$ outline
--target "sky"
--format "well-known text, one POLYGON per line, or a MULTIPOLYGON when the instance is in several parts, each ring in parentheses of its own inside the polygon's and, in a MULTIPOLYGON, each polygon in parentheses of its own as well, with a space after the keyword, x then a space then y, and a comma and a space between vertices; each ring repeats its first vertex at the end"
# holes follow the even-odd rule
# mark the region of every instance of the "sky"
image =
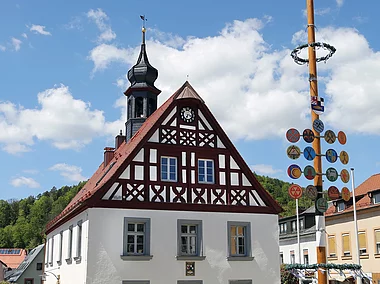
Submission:
MULTIPOLYGON (((163 92, 158 96, 160 105, 188 79, 204 100, 252 170, 259 174, 307 186, 311 182, 303 177, 294 181, 286 175, 288 166, 295 163, 302 168, 313 163, 301 157, 297 161, 287 158, 286 149, 290 144, 284 136, 289 127, 301 131, 311 127, 308 65, 296 65, 289 55, 294 48, 307 42, 305 1, 218 1, 218 5, 209 0, 184 2, 175 0, 153 1, 15 1, 0 1, 0 122, 0 199, 19 199, 65 185, 72 185, 91 177, 102 161, 104 147, 114 145, 114 137, 125 128, 125 97, 123 93, 129 85, 125 75, 137 59, 141 42, 141 15, 145 13, 147 20, 147 50, 150 62, 160 73, 155 85, 163 92)), ((330 148, 349 153, 350 161, 346 166, 338 162, 331 164, 322 156, 324 170, 331 166, 338 170, 355 168, 355 186, 380 170, 380 153, 377 149, 380 142, 380 95, 380 42, 377 31, 377 15, 380 5, 376 0, 364 4, 360 1, 320 0, 315 2, 316 41, 332 44, 338 50, 330 60, 318 64, 318 79, 319 95, 325 99, 325 112, 320 117, 327 129, 337 132, 344 131, 347 136, 347 145, 322 143, 322 153, 330 148)), ((325 179, 324 186, 351 187, 351 183, 330 182, 325 179)), ((311 144, 301 141, 296 144, 302 150, 311 144)), ((317 49, 317 56, 325 56, 327 51, 317 49)))

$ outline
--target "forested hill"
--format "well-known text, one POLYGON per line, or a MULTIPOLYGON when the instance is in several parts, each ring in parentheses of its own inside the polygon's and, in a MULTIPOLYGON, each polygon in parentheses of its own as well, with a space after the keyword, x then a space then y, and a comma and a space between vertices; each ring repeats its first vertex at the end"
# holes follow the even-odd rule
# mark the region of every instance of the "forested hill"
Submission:
MULTIPOLYGON (((25 248, 29 249, 43 243, 45 225, 62 211, 81 188, 84 186, 85 182, 82 182, 77 185, 71 186, 65 186, 59 189, 54 188, 35 197, 31 196, 27 198, 19 200, 7 200, 9 201, 0 200, 0 248, 25 248)), ((280 215, 286 216, 295 214, 295 201, 288 196, 288 188, 290 184, 277 179, 256 175, 259 181, 280 204, 286 210, 280 215)), ((307 208, 312 205, 312 201, 300 198, 300 207, 307 208)))

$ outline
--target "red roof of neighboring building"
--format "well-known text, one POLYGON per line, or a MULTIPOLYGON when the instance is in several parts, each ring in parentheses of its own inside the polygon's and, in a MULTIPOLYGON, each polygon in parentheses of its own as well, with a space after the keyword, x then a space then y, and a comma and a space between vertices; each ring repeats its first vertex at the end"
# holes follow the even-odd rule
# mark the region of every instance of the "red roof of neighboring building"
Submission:
MULTIPOLYGON (((50 222, 46 225, 46 231, 47 233, 53 229, 58 224, 74 215, 78 214, 78 207, 85 209, 84 203, 100 190, 120 168, 124 162, 138 150, 138 145, 144 141, 147 141, 150 137, 150 133, 153 127, 159 120, 163 114, 172 104, 174 100, 185 99, 190 98, 199 100, 204 105, 204 101, 187 81, 184 84, 151 115, 146 120, 140 128, 128 142, 123 142, 115 152, 113 158, 106 167, 103 162, 94 174, 77 194, 63 211, 50 222)), ((273 209, 273 213, 278 213, 282 211, 281 206, 272 198, 268 192, 263 189, 264 198, 269 201, 273 209)), ((261 185, 257 182, 260 187, 261 185)))
POLYGON ((3 248, 1 249, 0 250, 0 261, 4 263, 10 268, 14 269, 18 267, 21 262, 23 261, 26 256, 26 250, 17 248, 13 248, 9 249, 7 248, 3 248))
MULTIPOLYGON (((356 205, 356 209, 359 210, 366 209, 372 207, 380 207, 380 204, 373 204, 368 194, 370 192, 375 191, 380 189, 380 174, 375 174, 370 177, 357 187, 355 189, 356 205)), ((329 216, 339 214, 343 214, 347 212, 353 212, 353 204, 346 204, 346 208, 340 212, 336 212, 336 208, 334 205, 328 208, 324 216, 329 216)), ((353 195, 351 191, 351 201, 353 195)))

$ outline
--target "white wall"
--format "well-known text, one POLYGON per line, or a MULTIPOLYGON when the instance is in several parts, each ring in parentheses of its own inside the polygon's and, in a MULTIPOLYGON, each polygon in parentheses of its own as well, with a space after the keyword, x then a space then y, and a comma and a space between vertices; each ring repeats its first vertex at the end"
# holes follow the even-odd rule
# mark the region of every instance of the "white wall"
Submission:
MULTIPOLYGON (((313 235, 309 236, 302 236, 300 239, 301 262, 301 264, 304 264, 303 250, 308 249, 309 260, 309 264, 313 264, 317 263, 316 251, 315 232, 313 235)), ((291 262, 290 255, 290 251, 294 249, 295 255, 295 263, 299 263, 297 238, 295 236, 295 238, 283 240, 280 241, 280 253, 282 252, 283 253, 284 263, 290 264, 291 262)))
POLYGON ((84 284, 86 278, 88 231, 88 227, 89 223, 88 218, 88 210, 86 210, 64 224, 47 235, 47 237, 49 248, 49 259, 50 261, 51 240, 52 236, 54 238, 53 259, 52 265, 45 263, 44 270, 47 275, 45 284, 56 284, 57 282, 56 278, 48 272, 54 273, 56 275, 60 275, 60 284, 84 284), (81 261, 77 263, 74 259, 77 251, 77 223, 82 219, 82 238, 81 261), (66 261, 69 242, 68 238, 69 236, 69 228, 72 224, 73 228, 72 256, 71 263, 66 261), (59 255, 59 247, 60 232, 63 231, 62 261, 60 266, 58 263, 59 255))
MULTIPOLYGON (((176 284, 178 280, 203 280, 203 284, 227 284, 229 279, 252 279, 254 284, 280 284, 278 232, 278 215, 223 213, 151 210, 109 209, 94 208, 89 210, 88 214, 90 222, 89 233, 88 267, 86 284, 121 284, 123 280, 150 280, 152 284, 176 284), (185 276, 185 261, 176 260, 177 248, 177 219, 203 220, 203 249, 206 259, 201 261, 196 261, 195 268, 195 276, 185 276), (123 231, 124 217, 133 217, 150 218, 151 226, 151 247, 150 252, 153 257, 150 261, 125 261, 120 258, 123 251, 123 231), (227 221, 236 221, 251 222, 252 249, 253 261, 227 261, 227 221)), ((65 280, 61 284, 84 283, 79 281, 69 282, 65 280)))

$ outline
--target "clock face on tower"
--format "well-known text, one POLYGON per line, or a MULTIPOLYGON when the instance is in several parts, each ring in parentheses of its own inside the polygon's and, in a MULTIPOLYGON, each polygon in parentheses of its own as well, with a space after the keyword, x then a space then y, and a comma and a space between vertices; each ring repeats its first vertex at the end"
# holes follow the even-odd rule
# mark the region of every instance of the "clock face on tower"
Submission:
POLYGON ((194 110, 190 107, 183 107, 181 110, 180 114, 183 121, 188 123, 193 122, 195 118, 195 114, 194 110))

